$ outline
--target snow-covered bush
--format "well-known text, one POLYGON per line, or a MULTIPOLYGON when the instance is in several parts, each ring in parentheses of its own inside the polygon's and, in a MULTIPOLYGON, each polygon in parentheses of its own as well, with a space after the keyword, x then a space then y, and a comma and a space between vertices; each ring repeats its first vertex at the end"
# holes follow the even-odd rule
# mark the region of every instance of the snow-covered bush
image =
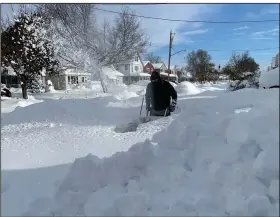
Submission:
POLYGON ((245 72, 241 74, 243 75, 240 80, 236 80, 230 81, 228 89, 232 91, 241 89, 246 88, 258 88, 259 86, 259 82, 260 72, 255 73, 251 72, 245 72))
POLYGON ((44 85, 40 75, 36 75, 32 80, 30 84, 29 90, 30 88, 31 90, 31 92, 36 93, 41 93, 45 92, 44 85))
POLYGON ((258 88, 259 84, 259 78, 260 74, 259 70, 259 66, 252 57, 250 57, 248 52, 245 52, 241 54, 233 54, 229 61, 222 70, 222 73, 228 76, 230 80, 230 83, 228 89, 232 91, 237 90, 244 88, 258 88))

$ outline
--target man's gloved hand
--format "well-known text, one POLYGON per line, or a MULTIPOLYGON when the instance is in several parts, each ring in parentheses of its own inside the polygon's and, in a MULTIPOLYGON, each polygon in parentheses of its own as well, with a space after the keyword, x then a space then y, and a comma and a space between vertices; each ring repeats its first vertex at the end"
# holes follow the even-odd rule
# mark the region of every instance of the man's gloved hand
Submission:
POLYGON ((151 108, 150 107, 146 107, 146 111, 151 111, 151 108))
POLYGON ((170 112, 174 112, 176 107, 177 101, 176 100, 172 100, 171 105, 169 107, 170 112))

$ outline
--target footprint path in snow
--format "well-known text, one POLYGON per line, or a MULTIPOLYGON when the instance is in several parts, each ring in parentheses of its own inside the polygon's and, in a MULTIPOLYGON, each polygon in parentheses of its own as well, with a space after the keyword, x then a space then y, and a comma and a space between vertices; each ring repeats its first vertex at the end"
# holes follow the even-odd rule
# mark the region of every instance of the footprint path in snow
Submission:
POLYGON ((1 146, 2 160, 2 168, 7 169, 19 169, 51 166, 57 164, 61 164, 73 162, 76 158, 85 156, 90 153, 99 157, 108 157, 119 151, 127 151, 133 144, 144 141, 147 139, 152 139, 153 135, 166 127, 172 120, 172 118, 165 118, 148 123, 139 125, 136 132, 131 132, 119 134, 114 132, 113 130, 115 126, 85 126, 65 124, 55 123, 26 123, 19 125, 9 125, 2 128, 1 146), (17 161, 12 162, 10 159, 17 159, 17 161))

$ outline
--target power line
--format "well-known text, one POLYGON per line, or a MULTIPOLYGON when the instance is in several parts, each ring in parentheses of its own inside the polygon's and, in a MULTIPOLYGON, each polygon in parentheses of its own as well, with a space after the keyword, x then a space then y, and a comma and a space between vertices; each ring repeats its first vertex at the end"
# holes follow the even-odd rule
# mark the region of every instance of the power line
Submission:
MULTIPOLYGON (((162 18, 158 17, 154 17, 139 15, 127 13, 125 13, 126 15, 143 18, 148 19, 161 20, 174 22, 178 22, 195 23, 201 23, 218 24, 226 24, 243 23, 256 23, 273 22, 279 22, 279 20, 272 20, 274 19, 268 20, 252 20, 234 21, 213 21, 195 20, 188 20, 174 19, 162 18)), ((108 10, 99 8, 94 8, 94 10, 104 11, 105 12, 119 14, 123 14, 123 13, 115 11, 108 10)))
MULTIPOLYGON (((258 48, 246 49, 237 49, 229 50, 213 49, 207 49, 203 48, 199 47, 201 48, 195 48, 191 47, 188 49, 189 48, 184 48, 188 51, 189 50, 196 50, 201 49, 205 50, 209 52, 214 52, 218 51, 216 52, 223 51, 257 51, 272 50, 279 49, 279 47, 262 48, 258 48)), ((168 45, 167 45, 163 47, 168 47, 168 45)))
MULTIPOLYGON (((279 49, 279 47, 275 47, 273 48, 262 48, 248 49, 241 49, 227 50, 228 51, 234 51, 232 52, 239 51, 257 51, 272 50, 279 49)), ((212 52, 219 51, 217 52, 222 51, 227 51, 225 50, 211 50, 203 49, 208 51, 211 52, 212 52)))

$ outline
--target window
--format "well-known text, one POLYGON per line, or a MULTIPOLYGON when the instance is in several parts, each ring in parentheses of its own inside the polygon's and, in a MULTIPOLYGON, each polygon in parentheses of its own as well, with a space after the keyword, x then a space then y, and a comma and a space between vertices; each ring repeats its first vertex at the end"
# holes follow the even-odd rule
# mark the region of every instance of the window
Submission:
POLYGON ((136 66, 134 67, 136 72, 137 71, 139 70, 139 66, 136 66))
POLYGON ((84 84, 85 80, 85 77, 82 77, 82 81, 84 84))
POLYGON ((135 57, 135 61, 138 62, 139 61, 138 57, 135 57))
POLYGON ((68 76, 68 84, 78 84, 78 76, 68 76))
POLYGON ((129 70, 129 66, 131 66, 129 64, 125 64, 125 70, 129 70))

